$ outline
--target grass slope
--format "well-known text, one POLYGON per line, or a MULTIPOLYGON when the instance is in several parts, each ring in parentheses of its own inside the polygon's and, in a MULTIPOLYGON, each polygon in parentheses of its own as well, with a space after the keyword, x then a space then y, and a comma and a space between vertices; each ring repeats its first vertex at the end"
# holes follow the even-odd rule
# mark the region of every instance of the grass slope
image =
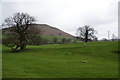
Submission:
POLYGON ((3 46, 3 78, 114 78, 118 77, 118 54, 113 52, 118 50, 118 42, 89 42, 85 47, 83 42, 75 44, 58 44, 52 45, 34 46, 28 46, 29 50, 25 51, 26 52, 14 53, 12 54, 7 47, 3 46), (86 60, 89 62, 87 63, 83 63, 79 62, 82 60, 86 60))

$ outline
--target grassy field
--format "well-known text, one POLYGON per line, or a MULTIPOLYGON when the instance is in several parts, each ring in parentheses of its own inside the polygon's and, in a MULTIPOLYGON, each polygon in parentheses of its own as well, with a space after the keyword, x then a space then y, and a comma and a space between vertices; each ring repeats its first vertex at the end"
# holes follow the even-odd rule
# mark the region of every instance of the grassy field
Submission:
POLYGON ((56 44, 52 45, 34 46, 27 46, 28 50, 24 51, 26 52, 15 53, 11 53, 9 48, 3 46, 3 78, 117 78, 118 76, 118 53, 116 53, 118 50, 118 42, 90 42, 86 44, 88 45, 83 45, 86 43, 80 42, 82 43, 72 44, 56 44), (83 63, 79 62, 82 60, 86 60, 89 62, 87 63, 83 63))

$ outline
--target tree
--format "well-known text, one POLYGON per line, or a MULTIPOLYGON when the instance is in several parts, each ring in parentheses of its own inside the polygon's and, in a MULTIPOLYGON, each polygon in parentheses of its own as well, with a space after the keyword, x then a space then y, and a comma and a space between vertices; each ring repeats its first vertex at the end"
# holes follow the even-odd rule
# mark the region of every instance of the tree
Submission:
POLYGON ((66 38, 62 38, 61 40, 62 44, 66 43, 66 38))
POLYGON ((70 37, 69 39, 68 37, 66 40, 66 43, 70 43, 71 41, 70 37))
POLYGON ((86 25, 82 27, 79 27, 77 30, 77 34, 79 38, 86 42, 88 42, 88 40, 90 40, 94 38, 96 36, 94 35, 96 31, 94 30, 95 29, 87 25, 86 25))
POLYGON ((57 37, 53 37, 52 39, 53 43, 55 43, 56 44, 58 40, 57 37))
POLYGON ((48 44, 48 40, 44 38, 40 37, 42 36, 37 35, 37 36, 32 37, 34 38, 29 39, 28 44, 33 45, 41 45, 48 44))
MULTIPOLYGON (((14 48, 16 51, 19 47, 20 49, 21 50, 25 50, 26 48, 27 40, 29 32, 28 34, 27 31, 29 27, 29 25, 34 24, 32 23, 36 22, 36 19, 32 16, 28 15, 30 14, 24 13, 15 13, 13 16, 6 18, 3 24, 5 26, 9 27, 12 33, 13 34, 18 36, 16 37, 19 42, 19 44, 13 44, 17 47, 14 48)), ((12 41, 11 43, 13 43, 12 41)))
POLYGON ((28 42, 26 43, 33 45, 40 45, 42 41, 41 33, 41 29, 38 29, 38 27, 35 27, 34 24, 29 27, 28 28, 26 32, 27 34, 27 40, 28 42))

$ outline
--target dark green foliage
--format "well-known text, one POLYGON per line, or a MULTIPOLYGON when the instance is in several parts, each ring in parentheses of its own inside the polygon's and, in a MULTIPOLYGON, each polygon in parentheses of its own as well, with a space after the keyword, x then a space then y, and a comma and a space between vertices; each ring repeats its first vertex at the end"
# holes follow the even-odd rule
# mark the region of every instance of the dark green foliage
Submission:
POLYGON ((71 39, 69 38, 62 38, 61 41, 62 44, 69 43, 71 43, 71 39))
POLYGON ((66 38, 66 43, 71 43, 71 39, 69 37, 67 40, 66 38))
POLYGON ((66 38, 62 38, 61 40, 62 44, 66 43, 66 38))
POLYGON ((53 43, 55 43, 56 44, 58 40, 57 37, 53 37, 52 39, 53 43))
POLYGON ((41 45, 48 44, 48 40, 44 38, 42 38, 42 37, 38 35, 36 36, 31 37, 31 38, 28 42, 29 45, 41 45))

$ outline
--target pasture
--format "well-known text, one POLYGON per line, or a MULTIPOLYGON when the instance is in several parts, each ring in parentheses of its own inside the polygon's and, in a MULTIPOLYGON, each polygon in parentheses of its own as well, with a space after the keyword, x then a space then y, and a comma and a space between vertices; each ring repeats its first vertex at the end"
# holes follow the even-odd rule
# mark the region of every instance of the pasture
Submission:
POLYGON ((11 53, 9 48, 8 48, 4 46, 2 48, 2 59, 3 63, 2 68, 3 66, 3 72, 2 74, 3 78, 117 78, 118 76, 118 52, 117 54, 118 48, 118 42, 88 42, 85 46, 83 41, 79 43, 73 44, 53 44, 37 46, 27 46, 27 50, 23 52, 15 53, 11 53), (89 62, 86 63, 81 63, 81 60, 85 60, 89 62))

